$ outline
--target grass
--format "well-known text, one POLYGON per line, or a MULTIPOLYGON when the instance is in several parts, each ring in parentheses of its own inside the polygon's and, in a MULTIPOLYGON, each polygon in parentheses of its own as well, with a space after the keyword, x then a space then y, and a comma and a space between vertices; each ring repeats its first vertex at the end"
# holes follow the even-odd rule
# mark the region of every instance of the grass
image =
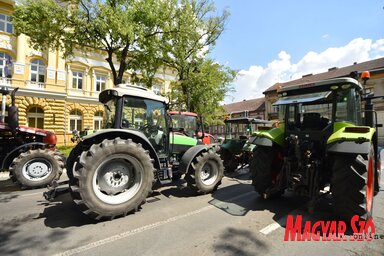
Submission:
POLYGON ((55 148, 57 148, 57 150, 58 150, 67 157, 68 157, 69 154, 74 147, 72 146, 59 146, 55 148))

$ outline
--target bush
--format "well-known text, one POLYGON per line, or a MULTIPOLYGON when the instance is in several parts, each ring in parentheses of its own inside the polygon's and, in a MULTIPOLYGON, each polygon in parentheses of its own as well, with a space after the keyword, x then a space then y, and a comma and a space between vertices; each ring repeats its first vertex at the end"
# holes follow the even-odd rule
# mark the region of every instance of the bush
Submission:
POLYGON ((74 147, 75 146, 59 146, 55 148, 57 148, 57 150, 58 150, 67 157, 68 157, 69 154, 74 147))

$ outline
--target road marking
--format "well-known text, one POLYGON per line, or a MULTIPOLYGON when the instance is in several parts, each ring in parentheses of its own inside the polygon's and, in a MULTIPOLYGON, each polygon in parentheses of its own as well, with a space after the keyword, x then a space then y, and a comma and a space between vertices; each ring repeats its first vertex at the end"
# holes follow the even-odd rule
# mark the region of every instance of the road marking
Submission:
POLYGON ((300 211, 300 205, 299 207, 289 212, 286 216, 282 217, 275 222, 267 226, 260 230, 258 231, 261 233, 265 235, 267 235, 272 232, 285 225, 287 217, 287 215, 297 215, 300 211))
MULTIPOLYGON (((209 210, 215 208, 215 205, 211 205, 204 207, 194 211, 188 212, 188 213, 172 217, 162 221, 160 221, 128 231, 100 240, 69 250, 63 252, 55 255, 56 256, 68 256, 80 253, 100 246, 117 241, 118 240, 153 229, 164 225, 173 222, 190 217, 209 210)), ((216 205, 226 204, 226 203, 234 201, 243 197, 250 196, 248 195, 256 193, 252 191, 241 195, 228 199, 228 202, 219 201, 216 205)))
POLYGON ((273 223, 265 227, 258 232, 260 232, 265 235, 266 235, 274 231, 280 227, 282 226, 277 222, 276 222, 274 223, 273 223))

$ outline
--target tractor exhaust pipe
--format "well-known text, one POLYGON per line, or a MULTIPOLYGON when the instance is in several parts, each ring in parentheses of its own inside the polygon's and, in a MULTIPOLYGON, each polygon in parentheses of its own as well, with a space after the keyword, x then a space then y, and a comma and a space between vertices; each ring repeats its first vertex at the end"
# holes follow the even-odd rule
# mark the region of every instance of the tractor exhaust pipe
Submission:
POLYGON ((8 125, 14 132, 19 125, 18 113, 18 109, 15 104, 15 95, 19 88, 17 86, 11 93, 11 106, 8 111, 8 125))
POLYGON ((7 96, 9 93, 8 87, 7 86, 3 86, 0 88, 0 92, 2 95, 2 101, 1 112, 0 121, 1 123, 5 123, 5 118, 6 104, 6 100, 7 96))

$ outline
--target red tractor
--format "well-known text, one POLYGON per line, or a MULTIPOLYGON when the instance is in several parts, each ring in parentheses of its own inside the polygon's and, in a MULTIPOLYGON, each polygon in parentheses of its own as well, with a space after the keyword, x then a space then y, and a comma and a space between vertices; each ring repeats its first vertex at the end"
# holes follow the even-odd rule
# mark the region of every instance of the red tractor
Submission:
POLYGON ((189 137, 195 137, 201 139, 203 143, 207 145, 210 144, 216 143, 216 141, 214 137, 210 134, 204 132, 203 129, 202 118, 201 116, 199 121, 198 119, 199 119, 197 114, 192 112, 188 112, 170 111, 169 114, 171 116, 172 120, 173 127, 179 128, 183 128, 183 134, 189 137))
POLYGON ((9 170, 11 179, 15 182, 19 183, 23 188, 35 188, 45 186, 49 184, 54 180, 58 180, 65 166, 65 158, 60 152, 55 149, 57 139, 54 133, 41 129, 23 126, 19 126, 18 117, 18 110, 15 104, 15 94, 19 88, 15 88, 11 93, 6 86, 2 86, 0 90, 2 98, 0 121, 0 170, 9 170), (10 94, 12 103, 10 107, 6 106, 6 98, 10 94))

